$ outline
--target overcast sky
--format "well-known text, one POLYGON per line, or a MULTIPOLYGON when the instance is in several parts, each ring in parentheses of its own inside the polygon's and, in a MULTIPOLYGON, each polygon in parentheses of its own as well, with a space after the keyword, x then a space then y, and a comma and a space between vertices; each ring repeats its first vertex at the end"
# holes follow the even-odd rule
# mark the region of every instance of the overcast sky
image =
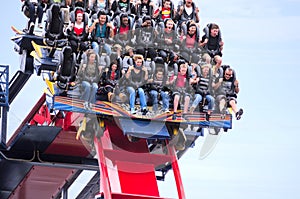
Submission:
MULTIPOLYGON (((298 103, 299 95, 298 81, 300 72, 299 56, 300 32, 299 24, 300 0, 264 0, 256 1, 240 0, 214 1, 202 0, 198 2, 202 27, 209 22, 214 22, 220 25, 225 44, 224 49, 223 63, 231 65, 236 70, 241 89, 238 99, 238 106, 243 107, 245 112, 240 121, 233 121, 233 129, 222 135, 213 152, 203 160, 198 159, 204 138, 199 138, 195 147, 189 150, 180 161, 181 172, 186 195, 188 199, 195 199, 199 198, 212 199, 220 198, 224 199, 241 198, 245 199, 264 198, 280 199, 285 198, 299 198, 300 176, 299 168, 300 162, 299 107, 298 103)), ((20 13, 21 5, 19 1, 9 1, 0 13, 1 19, 1 33, 0 64, 10 65, 11 77, 18 69, 18 56, 13 50, 13 43, 8 39, 14 35, 10 28, 11 24, 19 28, 25 27, 25 17, 20 13)), ((12 105, 9 114, 9 131, 12 132, 19 124, 41 95, 44 85, 40 78, 33 77, 21 92, 12 105)), ((161 183, 161 191, 164 196, 176 198, 175 185, 173 187, 171 179, 173 175, 169 173, 165 182, 161 183)), ((83 185, 85 180, 80 180, 83 185)))

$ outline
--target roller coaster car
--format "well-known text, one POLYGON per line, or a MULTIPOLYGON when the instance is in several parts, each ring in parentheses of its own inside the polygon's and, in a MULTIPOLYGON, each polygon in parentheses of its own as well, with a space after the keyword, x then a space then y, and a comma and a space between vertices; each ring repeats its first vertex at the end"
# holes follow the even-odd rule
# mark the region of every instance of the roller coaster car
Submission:
MULTIPOLYGON (((178 132, 179 128, 186 128, 190 125, 200 128, 209 128, 214 127, 228 129, 232 129, 232 115, 228 114, 224 115, 215 113, 211 114, 209 121, 206 120, 206 113, 196 112, 189 114, 182 114, 182 112, 178 112, 176 119, 172 119, 174 112, 142 115, 138 113, 134 115, 130 114, 130 112, 124 108, 124 104, 105 102, 107 101, 97 101, 96 104, 92 104, 91 108, 88 111, 84 106, 84 101, 74 98, 59 96, 54 96, 54 109, 58 110, 84 113, 97 115, 100 120, 113 119, 121 128, 125 135, 129 134, 130 135, 141 138, 154 138, 171 139, 172 136, 178 132)), ((195 136, 199 132, 194 132, 195 136)))

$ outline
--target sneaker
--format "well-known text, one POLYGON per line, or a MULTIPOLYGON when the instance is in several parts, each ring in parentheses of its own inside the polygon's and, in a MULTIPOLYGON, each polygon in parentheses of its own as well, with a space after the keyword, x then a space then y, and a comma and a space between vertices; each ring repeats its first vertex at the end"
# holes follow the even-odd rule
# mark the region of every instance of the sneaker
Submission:
POLYGON ((172 115, 172 120, 176 120, 177 118, 177 113, 174 112, 173 117, 172 115))
POLYGON ((87 110, 89 110, 89 103, 88 102, 84 102, 83 104, 83 108, 87 110))
POLYGON ((141 113, 142 111, 142 115, 146 115, 148 111, 145 107, 144 109, 142 109, 141 113))
POLYGON ((164 112, 166 113, 170 113, 170 110, 169 109, 165 109, 164 112))
POLYGON ((239 120, 240 120, 243 113, 243 109, 239 109, 239 110, 236 114, 236 119, 239 120))
POLYGON ((134 114, 136 114, 136 110, 135 109, 131 109, 130 113, 133 115, 134 114))
POLYGON ((209 121, 210 119, 210 114, 206 113, 206 121, 209 121))
POLYGON ((126 102, 127 98, 127 96, 125 94, 121 93, 119 95, 120 99, 123 103, 126 102))
POLYGON ((33 35, 34 31, 34 27, 35 25, 32 21, 29 26, 29 29, 28 34, 33 35))

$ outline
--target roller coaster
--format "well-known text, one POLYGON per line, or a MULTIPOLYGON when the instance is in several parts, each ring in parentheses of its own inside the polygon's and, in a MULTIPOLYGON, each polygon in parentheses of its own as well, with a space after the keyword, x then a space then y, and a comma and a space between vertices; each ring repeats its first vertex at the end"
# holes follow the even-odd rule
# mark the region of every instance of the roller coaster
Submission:
MULTIPOLYGON (((160 196, 158 181, 163 181, 168 173, 172 171, 176 184, 178 199, 186 199, 178 162, 190 147, 194 146, 197 139, 203 137, 206 128, 216 136, 220 130, 228 130, 232 128, 232 115, 229 111, 225 113, 213 112, 207 120, 204 102, 201 110, 193 113, 174 112, 171 107, 169 112, 152 112, 152 107, 148 105, 149 112, 145 114, 131 114, 124 102, 117 99, 115 101, 99 100, 85 108, 85 101, 80 98, 81 88, 68 81, 63 89, 59 83, 59 78, 54 78, 61 64, 59 57, 63 52, 66 39, 56 40, 52 43, 43 35, 21 31, 12 26, 15 35, 12 39, 21 58, 20 69, 9 81, 9 66, 0 66, 1 145, 0 156, 0 198, 31 198, 68 198, 68 189, 84 170, 96 171, 95 175, 76 198, 135 199, 165 198, 160 196), (29 79, 34 74, 38 75, 45 84, 45 89, 43 94, 29 113, 23 120, 10 139, 6 141, 7 116, 10 105, 29 79)), ((139 108, 138 102, 134 107, 139 108)))

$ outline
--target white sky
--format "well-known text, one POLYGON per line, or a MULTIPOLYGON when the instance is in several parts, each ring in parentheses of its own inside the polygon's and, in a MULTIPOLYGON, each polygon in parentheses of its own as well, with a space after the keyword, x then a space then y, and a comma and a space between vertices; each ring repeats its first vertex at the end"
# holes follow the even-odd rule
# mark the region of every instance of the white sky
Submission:
MULTIPOLYGON (((241 198, 245 199, 264 198, 280 199, 284 198, 299 199, 300 175, 299 168, 300 164, 299 129, 299 107, 298 103, 299 95, 298 80, 300 72, 299 55, 300 34, 299 21, 300 0, 269 0, 253 1, 241 0, 213 1, 203 0, 199 2, 201 22, 202 27, 209 22, 214 22, 220 25, 225 43, 224 50, 224 64, 230 64, 236 69, 241 89, 238 100, 238 105, 244 108, 245 114, 241 120, 233 122, 233 129, 222 136, 213 152, 205 160, 199 160, 199 153, 203 139, 198 140, 195 147, 189 150, 180 161, 181 172, 187 198, 192 199, 202 198, 209 199, 220 198, 224 199, 241 198)), ((8 39, 14 35, 9 26, 24 27, 25 19, 21 13, 19 1, 10 1, 0 13, 2 24, 0 43, 0 64, 10 65, 10 71, 12 75, 18 68, 17 54, 13 50, 13 43, 8 39)), ((14 130, 18 125, 40 96, 44 87, 43 82, 33 78, 25 87, 13 103, 10 112, 9 132, 14 130)), ((170 171, 165 182, 161 183, 164 196, 176 198, 176 193, 170 184, 171 173, 170 171)))

